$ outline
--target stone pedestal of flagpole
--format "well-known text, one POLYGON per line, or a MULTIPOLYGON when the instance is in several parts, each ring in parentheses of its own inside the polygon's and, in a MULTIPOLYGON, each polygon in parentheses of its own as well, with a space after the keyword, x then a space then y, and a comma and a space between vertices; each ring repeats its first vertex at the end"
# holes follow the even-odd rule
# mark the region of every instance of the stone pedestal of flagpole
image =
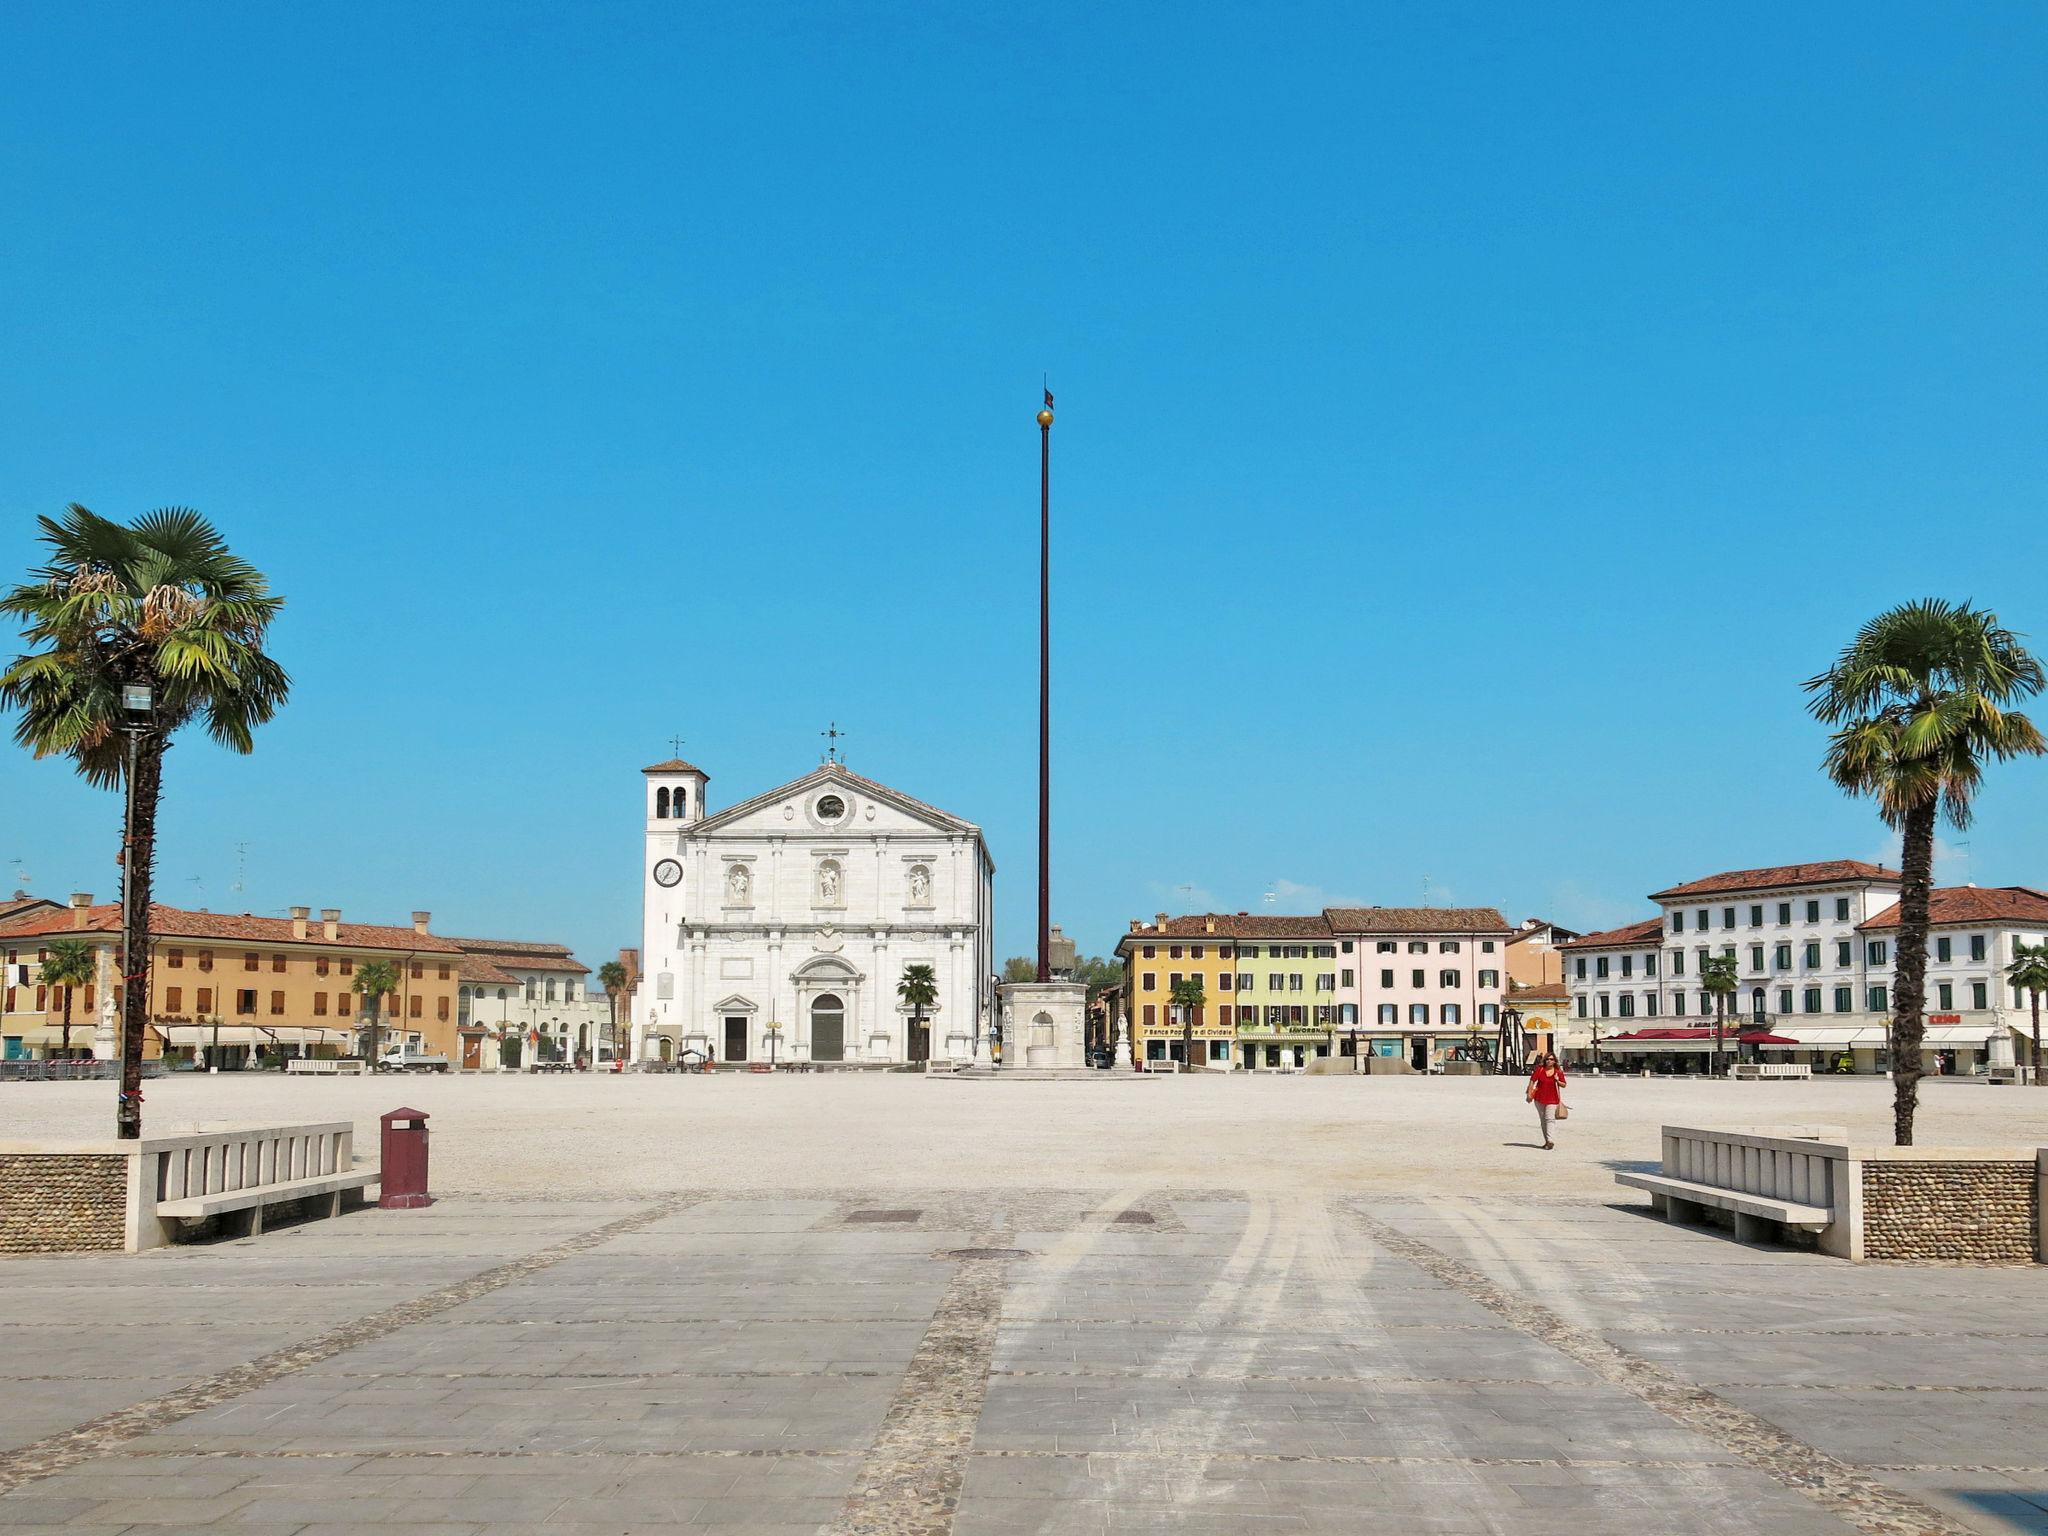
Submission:
POLYGON ((1086 985, 1078 981, 1004 983, 1000 987, 1004 1067, 1082 1069, 1086 1067, 1085 1050, 1086 985))

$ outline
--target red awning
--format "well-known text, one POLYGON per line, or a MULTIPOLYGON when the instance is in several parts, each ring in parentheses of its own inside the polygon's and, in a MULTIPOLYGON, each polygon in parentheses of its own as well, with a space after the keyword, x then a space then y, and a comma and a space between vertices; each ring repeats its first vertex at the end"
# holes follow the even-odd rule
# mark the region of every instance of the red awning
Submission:
MULTIPOLYGON (((1602 1037, 1600 1044, 1622 1046, 1633 1043, 1696 1044, 1711 1048, 1714 1040, 1714 1030, 1704 1027, 1647 1028, 1645 1029, 1602 1037)), ((1759 1030, 1738 1034, 1728 1030, 1721 1036, 1724 1047, 1737 1043, 1745 1045, 1797 1045, 1803 1042, 1759 1030)))

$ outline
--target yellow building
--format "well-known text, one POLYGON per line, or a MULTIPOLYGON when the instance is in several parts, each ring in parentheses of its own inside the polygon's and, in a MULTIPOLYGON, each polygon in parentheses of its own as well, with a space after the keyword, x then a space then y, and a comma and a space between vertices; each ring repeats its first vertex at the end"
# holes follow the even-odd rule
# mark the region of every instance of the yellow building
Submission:
POLYGON ((1208 914, 1170 918, 1161 912, 1150 925, 1134 919, 1129 932, 1120 938, 1116 951, 1125 968, 1125 998, 1134 1052, 1138 1060, 1186 1062, 1194 1066, 1231 1065, 1236 1029, 1232 1020, 1237 970, 1236 914, 1208 914), (1200 982, 1205 1000, 1187 1020, 1171 1002, 1175 985, 1186 979, 1200 982))
MULTIPOLYGON (((261 1054, 350 1055, 361 1050, 362 998, 353 988, 357 968, 377 959, 396 965, 400 984, 381 1004, 386 1044, 404 1043, 458 1062, 457 991, 463 954, 457 945, 428 931, 431 913, 414 912, 411 927, 342 923, 338 909, 324 909, 316 922, 307 907, 292 908, 289 919, 220 914, 151 906, 150 1021, 145 1057, 217 1055, 222 1065, 243 1065, 261 1054)), ((118 903, 94 905, 89 895, 74 895, 68 908, 47 908, 0 921, 0 952, 9 967, 4 1002, 6 1050, 14 1056, 61 1054, 63 989, 43 987, 35 977, 52 941, 80 938, 97 951, 96 980, 72 990, 72 1055, 111 1054, 118 1031, 117 982, 121 913, 118 903)))

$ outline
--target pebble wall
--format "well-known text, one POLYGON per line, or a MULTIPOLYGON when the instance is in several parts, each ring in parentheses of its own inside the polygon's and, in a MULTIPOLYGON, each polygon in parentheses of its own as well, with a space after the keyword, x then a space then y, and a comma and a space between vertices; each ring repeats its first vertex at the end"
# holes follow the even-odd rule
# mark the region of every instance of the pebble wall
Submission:
POLYGON ((1865 1258, 1876 1260, 1928 1259, 2010 1263, 2032 1262, 2036 1257, 2036 1174, 2033 1162, 1872 1161, 1862 1165, 1865 1258))
POLYGON ((0 1153, 0 1254, 120 1251, 124 1248, 127 1158, 119 1154, 63 1153, 0 1153))

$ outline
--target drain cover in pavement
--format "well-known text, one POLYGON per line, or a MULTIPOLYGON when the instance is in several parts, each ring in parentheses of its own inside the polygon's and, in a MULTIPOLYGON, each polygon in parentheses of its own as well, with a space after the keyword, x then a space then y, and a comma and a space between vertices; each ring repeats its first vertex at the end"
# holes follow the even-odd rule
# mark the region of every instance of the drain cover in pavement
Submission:
POLYGON ((1139 1210, 1125 1210, 1118 1213, 1114 1219, 1114 1224, 1133 1225, 1156 1225, 1156 1218, 1153 1213, 1139 1210))
POLYGON ((920 1217, 921 1211, 913 1209, 887 1209, 883 1210, 861 1210, 850 1212, 845 1219, 848 1223, 913 1223, 920 1217))
POLYGON ((1031 1257, 1030 1251, 1013 1248, 988 1247, 971 1247, 944 1251, 938 1257, 960 1260, 998 1260, 1021 1259, 1031 1257))

